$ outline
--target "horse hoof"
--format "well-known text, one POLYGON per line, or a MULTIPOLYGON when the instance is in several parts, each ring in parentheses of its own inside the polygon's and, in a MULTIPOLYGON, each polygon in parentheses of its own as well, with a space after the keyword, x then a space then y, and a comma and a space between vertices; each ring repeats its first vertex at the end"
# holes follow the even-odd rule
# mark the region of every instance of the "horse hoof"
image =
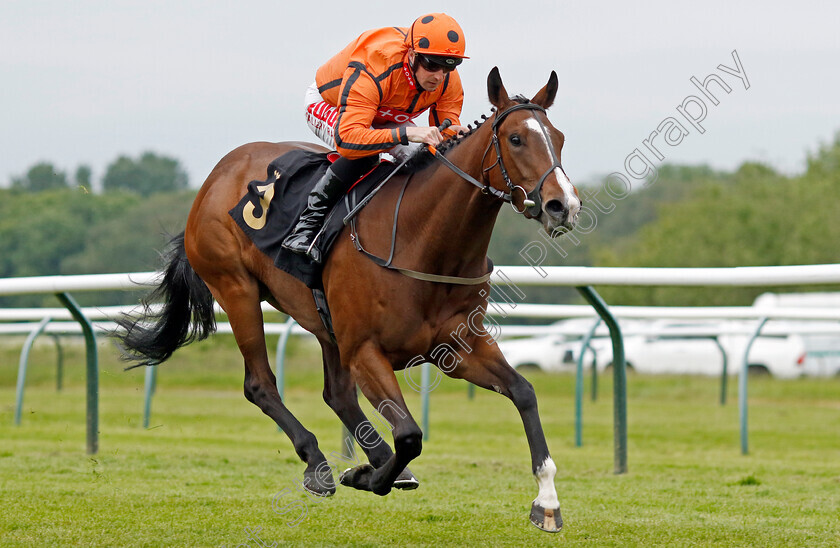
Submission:
POLYGON ((363 464, 356 467, 348 469, 341 473, 339 477, 340 484, 346 486, 361 490, 372 491, 370 483, 375 468, 369 464, 363 464))
POLYGON ((419 485, 419 481, 407 467, 406 467, 394 481, 393 484, 393 488, 404 490, 411 490, 416 489, 419 485))
POLYGON ((329 468, 322 470, 319 468, 313 472, 307 471, 304 474, 304 480, 302 485, 305 490, 311 494, 322 497, 328 497, 333 495, 336 491, 335 483, 329 468))
POLYGON ((543 531, 555 533, 559 532, 562 528, 563 524, 560 509, 547 509, 542 507, 535 502, 532 505, 530 516, 530 522, 535 526, 543 531))

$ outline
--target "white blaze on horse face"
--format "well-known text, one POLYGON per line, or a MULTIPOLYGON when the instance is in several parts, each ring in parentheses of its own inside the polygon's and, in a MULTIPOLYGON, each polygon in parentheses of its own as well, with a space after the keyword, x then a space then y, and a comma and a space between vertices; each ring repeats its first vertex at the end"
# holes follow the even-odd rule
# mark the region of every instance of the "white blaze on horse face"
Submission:
POLYGON ((556 472, 556 465, 549 456, 536 471, 535 476, 539 490, 538 495, 533 502, 545 509, 558 509, 560 506, 554 483, 554 479, 556 472))
MULTIPOLYGON (((564 206, 568 212, 568 221, 573 223, 576 219, 581 207, 581 203, 570 180, 560 168, 555 168, 554 173, 555 177, 563 192, 565 200, 564 206)), ((550 137, 546 135, 538 120, 534 118, 529 118, 526 122, 527 127, 536 134, 546 147, 549 158, 553 158, 553 149, 550 137)))

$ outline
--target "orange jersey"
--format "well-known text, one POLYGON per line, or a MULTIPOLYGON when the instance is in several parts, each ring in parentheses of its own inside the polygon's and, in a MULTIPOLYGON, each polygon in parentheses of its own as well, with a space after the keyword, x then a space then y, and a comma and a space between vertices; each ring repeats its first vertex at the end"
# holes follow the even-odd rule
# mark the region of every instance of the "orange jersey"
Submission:
POLYGON ((339 108, 335 131, 336 148, 341 155, 351 159, 369 156, 408 142, 404 124, 429 109, 429 125, 439 126, 447 117, 455 125, 460 125, 459 118, 463 102, 463 88, 457 71, 448 72, 443 83, 433 92, 421 91, 416 85, 407 61, 408 44, 406 40, 407 28, 388 27, 365 32, 318 69, 315 80, 323 100, 339 108), (392 129, 371 129, 371 126, 389 123, 400 126, 392 129))

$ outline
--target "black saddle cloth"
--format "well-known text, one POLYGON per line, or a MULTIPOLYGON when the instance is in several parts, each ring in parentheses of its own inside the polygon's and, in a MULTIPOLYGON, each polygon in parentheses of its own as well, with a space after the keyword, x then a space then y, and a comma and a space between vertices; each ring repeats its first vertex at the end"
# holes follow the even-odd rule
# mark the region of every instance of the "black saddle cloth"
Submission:
MULTIPOLYGON (((323 266, 313 262, 306 256, 294 253, 281 247, 283 240, 290 234, 306 206, 307 198, 311 190, 330 164, 327 154, 300 150, 294 150, 279 157, 268 165, 266 181, 250 181, 246 194, 229 213, 239 226, 263 253, 272 259, 277 267, 292 275, 313 289, 322 288, 321 274, 323 266)), ((329 214, 316 244, 325 261, 330 248, 343 228, 343 217, 395 168, 392 163, 383 162, 368 175, 354 186, 336 205, 329 214)))

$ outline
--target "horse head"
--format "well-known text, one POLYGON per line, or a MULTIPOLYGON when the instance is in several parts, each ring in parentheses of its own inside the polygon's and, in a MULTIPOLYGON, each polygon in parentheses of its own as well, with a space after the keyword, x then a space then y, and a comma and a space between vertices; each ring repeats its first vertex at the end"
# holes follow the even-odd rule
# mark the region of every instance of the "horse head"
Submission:
POLYGON ((485 154, 483 169, 491 185, 498 188, 504 183, 511 194, 511 205, 519 212, 540 222, 547 233, 556 236, 573 229, 581 206, 579 195, 562 168, 561 154, 565 136, 548 121, 545 111, 553 104, 558 87, 557 73, 552 72, 546 85, 530 100, 520 96, 510 98, 504 87, 498 69, 494 67, 488 77, 488 97, 496 109, 492 122, 493 136, 487 151, 494 146, 496 154, 495 162, 485 154))

